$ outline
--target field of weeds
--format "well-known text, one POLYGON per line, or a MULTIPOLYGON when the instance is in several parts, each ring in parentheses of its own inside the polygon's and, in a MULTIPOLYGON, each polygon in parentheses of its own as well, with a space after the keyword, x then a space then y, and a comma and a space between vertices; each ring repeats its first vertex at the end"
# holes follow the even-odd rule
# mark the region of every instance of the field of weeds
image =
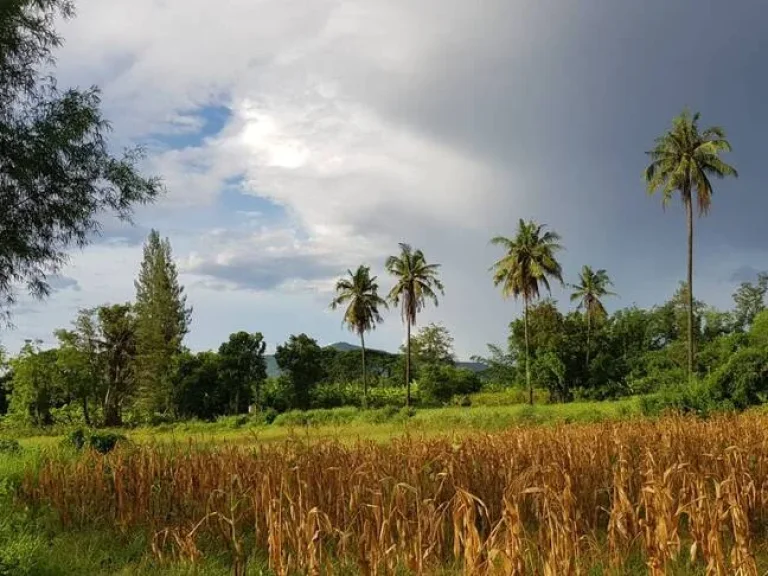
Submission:
POLYGON ((105 456, 89 451, 78 457, 52 453, 25 474, 19 490, 24 503, 54 509, 65 530, 90 530, 115 526, 123 532, 145 532, 148 547, 159 562, 192 565, 226 549, 235 574, 247 574, 250 559, 260 557, 274 574, 425 574, 434 573, 567 575, 571 574, 682 573, 758 575, 765 573, 765 522, 768 517, 768 415, 750 414, 703 421, 689 418, 514 429, 503 433, 472 435, 459 441, 443 438, 398 438, 389 443, 292 442, 255 446, 138 445, 121 448, 105 456))

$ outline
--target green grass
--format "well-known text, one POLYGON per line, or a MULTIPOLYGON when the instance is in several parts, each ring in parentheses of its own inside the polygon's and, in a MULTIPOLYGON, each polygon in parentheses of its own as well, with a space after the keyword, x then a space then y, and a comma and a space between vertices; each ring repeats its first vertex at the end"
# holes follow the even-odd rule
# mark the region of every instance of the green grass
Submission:
MULTIPOLYGON (((519 425, 548 425, 623 419, 641 415, 640 402, 636 397, 613 402, 580 402, 567 404, 507 405, 475 405, 468 407, 425 408, 413 410, 410 418, 404 410, 385 408, 366 411, 351 407, 283 413, 269 426, 256 418, 230 417, 210 423, 196 421, 139 428, 123 432, 132 442, 224 442, 245 443, 278 442, 297 438, 310 440, 331 439, 353 442, 359 440, 385 441, 407 434, 422 436, 430 436, 446 434, 459 436, 479 432, 492 432, 519 425)), ((58 445, 63 435, 27 435, 19 441, 24 448, 44 448, 58 445)))

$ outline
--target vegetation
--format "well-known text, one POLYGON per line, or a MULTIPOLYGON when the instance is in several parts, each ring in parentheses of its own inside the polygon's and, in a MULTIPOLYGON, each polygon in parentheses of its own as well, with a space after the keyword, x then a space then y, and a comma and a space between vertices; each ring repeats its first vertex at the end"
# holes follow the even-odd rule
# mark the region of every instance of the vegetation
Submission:
POLYGON ((71 18, 74 8, 69 0, 14 0, 4 3, 0 15, 0 175, 0 297, 4 306, 15 302, 17 286, 24 284, 33 296, 42 297, 50 292, 49 278, 67 261, 67 250, 74 246, 84 246, 99 229, 98 217, 109 211, 122 219, 129 219, 135 205, 152 201, 162 190, 158 180, 141 176, 136 169, 142 153, 139 149, 129 150, 119 159, 110 153, 107 135, 109 127, 100 110, 100 97, 97 89, 60 91, 45 71, 52 60, 52 51, 62 43, 52 26, 55 17, 71 18))
POLYGON ((549 278, 557 279, 562 283, 562 268, 555 258, 555 253, 561 249, 559 235, 551 231, 545 231, 545 227, 532 221, 526 222, 520 219, 515 239, 498 236, 492 239, 492 243, 503 247, 505 251, 504 257, 493 265, 493 281, 496 286, 501 285, 503 296, 517 298, 522 297, 524 302, 524 319, 526 382, 529 390, 529 403, 533 405, 533 387, 531 376, 528 325, 529 308, 531 301, 539 297, 541 284, 550 291, 549 278))
POLYGON ((340 306, 347 304, 343 322, 360 337, 361 345, 361 351, 364 405, 367 405, 368 395, 368 384, 365 357, 365 333, 374 329, 383 319, 378 308, 388 308, 388 303, 378 295, 378 286, 375 276, 371 277, 369 267, 360 265, 355 272, 348 271, 348 278, 341 278, 336 285, 336 295, 332 302, 331 306, 334 310, 340 306))
POLYGON ((644 173, 650 194, 661 189, 663 205, 668 203, 674 192, 679 192, 686 211, 688 235, 687 292, 688 379, 694 378, 694 365, 695 345, 693 299, 693 195, 695 191, 699 215, 706 214, 710 208, 713 189, 710 178, 715 177, 737 176, 736 170, 720 158, 721 153, 730 151, 731 147, 722 128, 714 126, 700 131, 698 125, 700 113, 691 114, 687 109, 673 120, 671 129, 656 140, 655 147, 648 153, 651 162, 644 173))
POLYGON ((395 284, 389 294, 389 300, 396 306, 401 306, 402 318, 406 325, 406 357, 405 378, 407 390, 406 405, 411 406, 411 326, 416 323, 417 315, 424 307, 428 301, 432 301, 437 307, 438 303, 437 292, 444 294, 444 288, 438 277, 439 264, 428 264, 421 250, 413 250, 410 245, 401 243, 400 247, 401 251, 398 256, 390 256, 385 263, 386 270, 395 278, 395 284))
POLYGON ((444 567, 471 574, 545 573, 649 574, 690 573, 763 573, 768 566, 753 544, 761 534, 766 502, 766 415, 753 414, 717 418, 707 421, 683 418, 563 427, 524 427, 493 435, 471 435, 460 441, 407 437, 380 444, 327 441, 262 445, 255 449, 231 446, 190 451, 184 447, 149 445, 116 449, 105 456, 93 451, 77 456, 52 454, 21 480, 20 497, 34 508, 51 508, 68 531, 113 531, 116 524, 129 534, 140 534, 157 561, 199 562, 226 549, 235 574, 245 574, 249 564, 265 560, 272 573, 434 573, 444 567))

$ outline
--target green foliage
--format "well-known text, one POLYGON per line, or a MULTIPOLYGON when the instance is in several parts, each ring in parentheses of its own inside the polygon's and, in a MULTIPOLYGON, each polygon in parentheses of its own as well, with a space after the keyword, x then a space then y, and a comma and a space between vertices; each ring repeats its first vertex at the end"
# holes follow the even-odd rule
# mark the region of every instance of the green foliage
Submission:
POLYGON ((406 325, 406 341, 407 345, 405 373, 406 395, 406 405, 411 405, 411 386, 412 382, 411 361, 411 328, 416 322, 418 313, 424 308, 429 300, 438 307, 438 293, 444 294, 444 287, 439 277, 439 264, 428 264, 422 251, 418 249, 414 250, 408 244, 400 243, 400 255, 388 257, 385 264, 388 273, 394 277, 395 284, 387 297, 395 307, 400 306, 402 318, 406 325))
POLYGON ((130 218, 133 206, 153 200, 161 191, 159 181, 139 176, 137 168, 141 155, 139 150, 129 150, 121 159, 112 156, 106 134, 110 127, 100 111, 100 97, 97 89, 59 91, 50 75, 51 53, 61 42, 52 26, 59 17, 69 18, 74 11, 69 0, 15 0, 3 3, 0 13, 0 188, 0 229, 4 232, 0 246, 0 299, 4 305, 15 301, 15 288, 23 284, 33 296, 44 297, 51 291, 47 279, 66 262, 69 247, 87 245, 99 225, 97 219, 109 211, 124 219, 130 218))
POLYGON ((310 338, 305 334, 291 336, 285 344, 277 347, 275 357, 280 368, 283 372, 281 379, 291 392, 291 406, 300 409, 308 409, 310 405, 310 395, 312 390, 324 377, 322 362, 323 352, 315 340, 310 338))
POLYGON ((742 282, 739 287, 733 295, 735 305, 734 316, 735 324, 738 329, 743 331, 748 329, 752 326, 756 316, 765 310, 765 297, 768 292, 768 273, 758 273, 757 283, 746 282, 742 282))
POLYGON ((182 341, 189 328, 192 309, 187 306, 183 288, 179 283, 176 265, 173 259, 169 239, 162 240, 157 230, 152 230, 144 246, 144 255, 138 278, 135 283, 136 293, 135 313, 136 317, 136 348, 135 371, 138 383, 137 396, 137 406, 145 415, 173 412, 172 372, 174 359, 181 351, 182 341))
POLYGON ((456 368, 450 365, 430 364, 423 368, 419 382, 419 387, 425 401, 432 403, 448 403, 454 396, 471 394, 480 390, 482 384, 478 376, 472 371, 456 368))
POLYGON ((15 455, 21 453, 21 447, 18 441, 14 439, 6 439, 0 438, 0 454, 8 454, 15 455))
POLYGON ((247 412, 249 406, 253 400, 259 405, 261 400, 260 390, 267 377, 265 355, 266 343, 261 333, 251 334, 241 331, 230 335, 229 340, 220 346, 219 352, 221 375, 221 386, 230 414, 247 412))
POLYGON ((752 323, 749 333, 749 340, 753 345, 760 346, 768 346, 768 309, 757 314, 752 323))
POLYGON ((454 339, 446 327, 440 324, 430 323, 419 330, 411 339, 411 351, 413 359, 417 367, 427 365, 453 365, 455 362, 455 357, 453 345, 454 339))
POLYGON ((124 435, 113 432, 105 431, 106 432, 89 431, 78 428, 70 432, 64 439, 63 444, 74 448, 78 450, 81 450, 87 447, 103 454, 111 452, 118 444, 127 442, 127 438, 124 435))
POLYGON ((768 390, 768 348, 747 347, 740 350, 731 356, 727 363, 711 374, 707 381, 710 395, 715 402, 730 405, 737 409, 743 409, 758 404, 765 398, 765 394, 768 390))

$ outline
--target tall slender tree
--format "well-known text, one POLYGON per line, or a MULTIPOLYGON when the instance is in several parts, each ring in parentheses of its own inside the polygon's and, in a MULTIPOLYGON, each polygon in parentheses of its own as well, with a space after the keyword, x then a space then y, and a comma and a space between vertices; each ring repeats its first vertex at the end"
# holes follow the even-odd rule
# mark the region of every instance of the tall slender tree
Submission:
POLYGON ((601 299, 607 296, 612 296, 616 294, 608 290, 612 283, 606 271, 602 269, 595 271, 589 266, 585 265, 580 273, 578 284, 569 285, 574 291, 570 297, 572 303, 578 301, 577 310, 583 310, 587 321, 586 358, 587 371, 589 369, 591 329, 593 321, 607 317, 607 313, 601 299))
POLYGON ((384 321, 378 308, 388 308, 387 302, 379 296, 378 291, 377 276, 371 276, 369 267, 360 265, 355 272, 347 270, 347 276, 338 280, 336 286, 336 295, 331 303, 331 308, 335 311, 338 307, 346 305, 343 319, 343 323, 360 337, 361 347, 362 370, 364 390, 364 404, 367 408, 368 400, 368 391, 365 349, 365 333, 375 329, 377 324, 384 321))
POLYGON ((176 266, 173 260, 169 239, 161 240, 159 233, 152 229, 144 247, 144 257, 135 286, 136 290, 136 374, 138 381, 138 408, 147 415, 157 412, 169 413, 173 406, 170 374, 173 358, 180 353, 183 339, 188 331, 192 309, 187 306, 183 287, 179 284, 176 266))
POLYGON ((437 307, 438 303, 437 292, 444 296, 444 287, 438 276, 439 264, 428 264, 421 250, 415 250, 408 244, 400 243, 400 254, 391 256, 386 261, 385 266, 387 270, 395 279, 395 284, 389 293, 388 298, 394 306, 401 306, 402 318, 406 325, 406 384, 407 388, 406 405, 410 407, 411 401, 411 326, 416 323, 417 315, 425 306, 428 301, 432 301, 437 307))
POLYGON ((524 298, 524 317, 526 369, 526 381, 529 391, 529 403, 533 405, 533 387, 531 382, 529 337, 528 330, 528 311, 531 300, 539 298, 541 284, 550 292, 549 278, 557 279, 562 283, 562 269, 554 254, 561 249, 560 237, 555 231, 545 231, 546 225, 540 225, 533 221, 526 222, 520 218, 515 238, 497 236, 491 240, 492 244, 500 246, 505 250, 505 255, 492 266, 494 286, 501 286, 503 297, 524 298))
POLYGON ((693 378, 695 352, 693 306, 693 196, 695 192, 699 215, 705 215, 710 208, 713 191, 710 177, 721 178, 728 176, 737 176, 737 171, 721 159, 719 155, 732 149, 722 128, 716 126, 699 130, 700 113, 692 114, 686 109, 672 121, 672 128, 656 140, 654 148, 647 153, 651 160, 644 174, 649 194, 661 190, 663 206, 666 206, 675 192, 679 192, 686 212, 687 224, 687 268, 688 304, 687 308, 688 322, 688 377, 693 378))

